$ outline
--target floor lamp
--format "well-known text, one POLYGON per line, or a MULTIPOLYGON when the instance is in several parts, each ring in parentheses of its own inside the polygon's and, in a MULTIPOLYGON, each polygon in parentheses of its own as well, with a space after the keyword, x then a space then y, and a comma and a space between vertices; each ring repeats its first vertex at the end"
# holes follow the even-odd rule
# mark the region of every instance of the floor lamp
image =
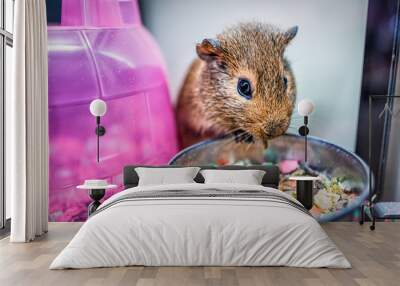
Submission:
POLYGON ((309 133, 308 123, 308 119, 309 115, 313 112, 314 108, 314 104, 310 100, 306 99, 302 99, 298 104, 298 112, 300 116, 304 117, 304 125, 301 126, 298 131, 301 136, 304 136, 305 140, 304 160, 306 164, 307 162, 308 151, 307 148, 307 136, 309 133))
POLYGON ((100 99, 96 99, 91 102, 90 107, 90 111, 92 115, 96 117, 96 126, 95 133, 97 136, 97 162, 99 162, 100 137, 104 135, 106 131, 105 127, 101 125, 101 120, 100 118, 106 114, 107 110, 107 106, 105 102, 100 99))

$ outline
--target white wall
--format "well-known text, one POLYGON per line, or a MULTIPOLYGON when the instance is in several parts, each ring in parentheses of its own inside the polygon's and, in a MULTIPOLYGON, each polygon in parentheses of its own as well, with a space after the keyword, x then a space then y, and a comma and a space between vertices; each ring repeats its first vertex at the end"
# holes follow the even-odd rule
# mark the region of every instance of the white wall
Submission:
MULTIPOLYGON (((228 25, 247 20, 257 20, 270 23, 284 28, 299 25, 298 35, 287 50, 287 57, 291 61, 298 87, 298 99, 309 98, 316 104, 316 111, 312 115, 310 122, 312 135, 318 136, 351 150, 355 148, 356 133, 360 92, 368 0, 254 0, 250 1, 228 0, 213 1, 209 0, 145 0, 141 2, 143 20, 158 42, 165 57, 168 68, 172 98, 175 100, 188 66, 195 56, 195 44, 206 37, 212 37, 228 25)), ((300 126, 299 122, 294 120, 292 126, 300 126)))

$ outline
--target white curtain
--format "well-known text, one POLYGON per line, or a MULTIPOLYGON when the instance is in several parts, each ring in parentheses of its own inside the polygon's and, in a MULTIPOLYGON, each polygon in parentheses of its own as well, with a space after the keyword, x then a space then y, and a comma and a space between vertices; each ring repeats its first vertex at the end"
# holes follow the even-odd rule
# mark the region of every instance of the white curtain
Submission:
POLYGON ((48 228, 48 100, 47 67, 47 29, 45 0, 19 0, 15 2, 14 37, 14 55, 13 86, 11 94, 6 100, 6 187, 11 189, 11 231, 10 242, 25 242, 30 241, 46 232, 48 228))

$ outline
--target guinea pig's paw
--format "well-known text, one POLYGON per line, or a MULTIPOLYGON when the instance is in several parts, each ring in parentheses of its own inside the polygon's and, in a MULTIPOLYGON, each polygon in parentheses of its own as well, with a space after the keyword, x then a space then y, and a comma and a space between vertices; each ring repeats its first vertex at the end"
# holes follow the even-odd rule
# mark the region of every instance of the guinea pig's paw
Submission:
POLYGON ((246 143, 251 144, 249 143, 254 143, 254 137, 249 133, 243 130, 238 130, 233 133, 235 138, 235 141, 238 143, 246 143))

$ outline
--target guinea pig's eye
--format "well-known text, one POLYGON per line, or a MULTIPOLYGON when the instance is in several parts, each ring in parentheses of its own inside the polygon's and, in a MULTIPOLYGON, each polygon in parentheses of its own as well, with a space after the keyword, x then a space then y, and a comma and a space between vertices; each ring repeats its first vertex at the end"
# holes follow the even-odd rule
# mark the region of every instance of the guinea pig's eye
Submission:
POLYGON ((250 81, 246 79, 240 78, 238 81, 237 86, 237 90, 240 95, 248 100, 252 98, 252 90, 250 81))

